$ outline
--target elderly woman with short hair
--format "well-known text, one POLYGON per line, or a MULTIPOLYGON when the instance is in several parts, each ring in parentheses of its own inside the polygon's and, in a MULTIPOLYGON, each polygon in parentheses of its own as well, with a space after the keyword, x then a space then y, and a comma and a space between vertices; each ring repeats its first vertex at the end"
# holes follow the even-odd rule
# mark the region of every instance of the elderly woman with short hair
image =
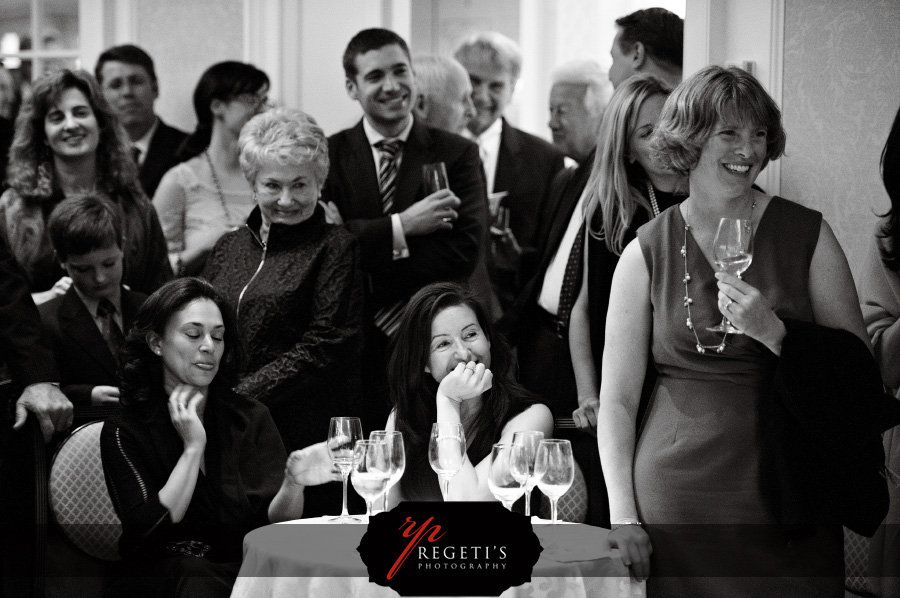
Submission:
POLYGON ((318 199, 329 165, 326 137, 311 117, 297 110, 275 109, 256 116, 244 126, 239 139, 241 167, 251 186, 256 204, 244 227, 223 236, 216 244, 203 274, 235 307, 240 335, 248 350, 248 361, 236 390, 240 395, 259 400, 270 408, 288 451, 325 439, 329 417, 352 412, 351 400, 358 395, 361 289, 357 241, 347 230, 327 223, 318 199))

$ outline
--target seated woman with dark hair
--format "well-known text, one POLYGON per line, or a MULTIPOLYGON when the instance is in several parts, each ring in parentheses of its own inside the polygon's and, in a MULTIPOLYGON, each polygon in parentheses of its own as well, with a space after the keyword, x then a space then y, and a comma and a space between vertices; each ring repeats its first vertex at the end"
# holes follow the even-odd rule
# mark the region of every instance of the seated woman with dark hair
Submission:
POLYGON ((425 287, 412 297, 402 316, 389 366, 391 395, 395 404, 386 427, 403 432, 408 464, 400 483, 392 488, 389 502, 391 506, 403 500, 441 500, 439 481, 428 462, 428 446, 433 423, 463 423, 466 438, 467 452, 461 470, 450 480, 449 495, 451 500, 483 501, 493 499, 487 483, 489 461, 492 445, 498 442, 511 442, 514 432, 536 430, 551 438, 554 422, 550 411, 515 380, 515 359, 502 337, 495 333, 488 313, 471 292, 454 283, 435 283, 425 287))
POLYGON ((304 486, 336 480, 324 442, 290 454, 285 468, 285 450, 266 406, 232 392, 240 354, 231 307, 209 283, 193 277, 171 281, 149 297, 139 311, 122 353, 122 412, 105 422, 101 437, 103 465, 112 501, 124 527, 119 548, 131 576, 157 578, 158 582, 133 588, 141 595, 176 596, 228 596, 240 566, 243 535, 258 526, 302 516, 304 486))

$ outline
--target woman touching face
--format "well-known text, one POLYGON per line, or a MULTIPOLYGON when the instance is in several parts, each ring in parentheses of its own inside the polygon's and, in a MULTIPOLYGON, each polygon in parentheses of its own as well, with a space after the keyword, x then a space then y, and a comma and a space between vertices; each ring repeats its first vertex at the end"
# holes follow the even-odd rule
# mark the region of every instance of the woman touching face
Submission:
POLYGON ((466 305, 455 305, 443 309, 434 317, 431 327, 431 337, 429 349, 429 356, 425 371, 431 374, 435 381, 441 382, 445 376, 454 370, 458 364, 473 361, 477 364, 483 364, 488 370, 491 364, 490 341, 482 329, 474 311, 466 305))
POLYGON ((165 390, 168 394, 178 385, 183 384, 205 389, 210 385, 218 372, 221 359, 224 352, 224 341, 225 327, 219 307, 210 299, 200 298, 192 301, 174 314, 167 322, 162 336, 152 335, 150 342, 151 349, 162 358, 165 390))

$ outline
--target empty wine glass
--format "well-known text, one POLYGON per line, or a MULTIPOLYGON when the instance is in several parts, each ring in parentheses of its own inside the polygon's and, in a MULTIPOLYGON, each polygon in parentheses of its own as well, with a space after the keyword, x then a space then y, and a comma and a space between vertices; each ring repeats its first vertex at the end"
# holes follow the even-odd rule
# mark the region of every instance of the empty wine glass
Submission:
POLYGON ((387 446, 384 439, 378 440, 358 440, 354 447, 351 480, 356 491, 366 502, 366 516, 370 517, 372 513, 372 504, 377 497, 385 493, 390 476, 390 464, 387 446))
MULTIPOLYGON (((513 503, 525 493, 524 480, 513 473, 515 469, 513 461, 517 456, 522 459, 522 451, 514 452, 514 445, 510 443, 497 443, 493 445, 490 457, 488 481, 489 488, 494 497, 502 503, 508 510, 512 510, 513 503)), ((517 469, 521 471, 521 466, 517 469)))
POLYGON ((440 423, 433 423, 429 445, 429 459, 431 467, 439 476, 442 496, 444 501, 448 501, 450 479, 458 473, 462 466, 466 453, 466 441, 462 424, 440 423))
POLYGON ((405 470, 405 448, 402 433, 398 431, 392 431, 378 430, 370 433, 370 440, 384 440, 387 446, 391 475, 383 496, 383 510, 387 510, 387 495, 391 488, 399 482, 403 475, 405 470))
MULTIPOLYGON (((753 253, 752 246, 753 235, 751 219, 721 218, 713 244, 713 258, 719 271, 729 273, 740 278, 742 273, 751 265, 753 253)), ((707 328, 708 331, 735 334, 744 334, 741 330, 736 328, 723 316, 721 323, 715 326, 707 328)))
POLYGON ((535 473, 538 488, 551 500, 551 518, 552 524, 557 524, 557 505, 559 498, 568 491, 574 481, 574 461, 570 441, 558 439, 541 440, 537 453, 535 464, 535 473))
POLYGON ((537 450, 544 437, 543 431, 520 431, 514 433, 512 442, 517 453, 513 461, 514 467, 514 475, 521 479, 525 489, 525 516, 531 517, 530 500, 531 494, 536 482, 534 467, 537 450))
POLYGON ((358 417, 332 417, 329 426, 327 446, 333 463, 337 466, 341 473, 343 485, 343 498, 341 515, 330 520, 335 523, 354 523, 361 521, 349 515, 347 505, 347 490, 348 478, 353 465, 353 453, 356 441, 361 440, 363 436, 361 422, 358 417))

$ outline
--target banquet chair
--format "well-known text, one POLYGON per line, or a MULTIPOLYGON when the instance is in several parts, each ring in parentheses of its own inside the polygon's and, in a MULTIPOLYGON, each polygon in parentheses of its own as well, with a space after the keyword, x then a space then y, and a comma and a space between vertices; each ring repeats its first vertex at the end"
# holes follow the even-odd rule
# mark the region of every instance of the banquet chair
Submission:
POLYGON ((868 579, 868 559, 870 539, 856 533, 845 527, 844 532, 845 578, 845 596, 851 598, 855 596, 873 597, 876 595, 871 591, 868 579))
MULTIPOLYGON (((587 486, 580 466, 575 461, 573 483, 568 491, 558 499, 558 520, 576 523, 584 523, 586 518, 588 506, 588 499, 587 486)), ((538 516, 543 519, 551 519, 551 504, 549 499, 542 493, 538 516)))

